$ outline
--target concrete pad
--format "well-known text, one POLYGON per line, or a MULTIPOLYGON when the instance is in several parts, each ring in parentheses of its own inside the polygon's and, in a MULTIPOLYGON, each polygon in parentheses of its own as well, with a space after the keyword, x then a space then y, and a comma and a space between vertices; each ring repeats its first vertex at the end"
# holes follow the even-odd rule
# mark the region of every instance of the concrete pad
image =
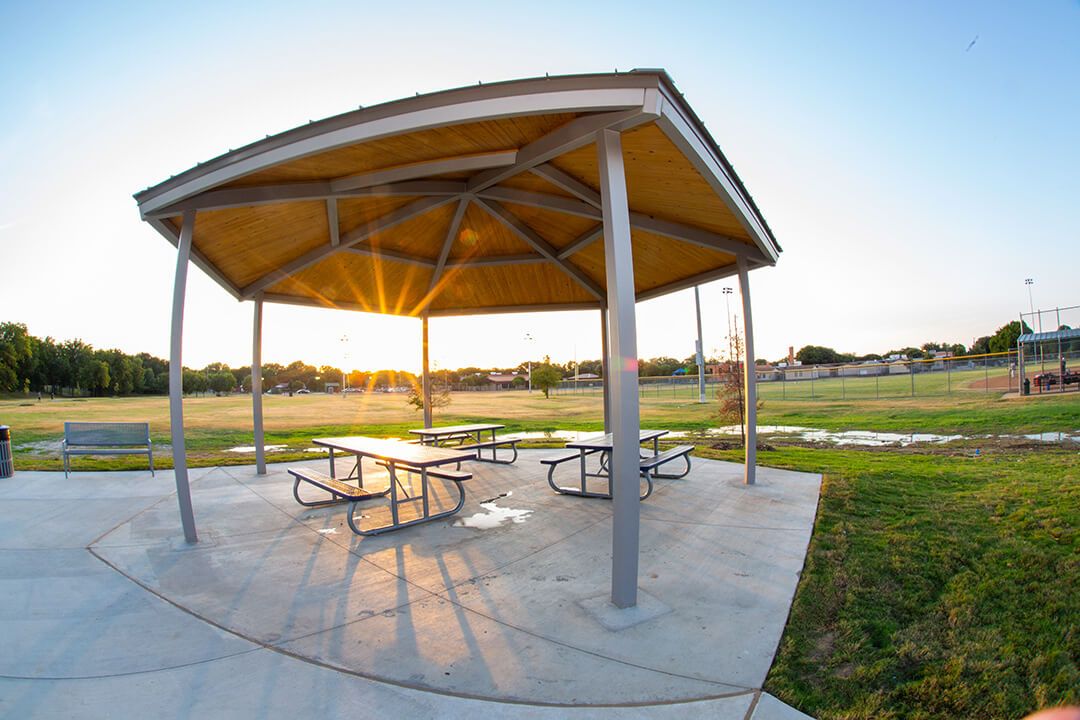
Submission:
POLYGON ((570 716, 583 720, 678 720, 688 717, 707 717, 716 720, 744 720, 754 696, 749 693, 682 704, 606 707, 554 706, 495 703, 482 700, 422 691, 337 672, 266 649, 202 664, 182 666, 156 672, 78 680, 34 680, 0 679, 0 717, 93 717, 276 718, 316 717, 322 720, 352 720, 357 717, 462 720, 491 717, 513 720, 553 720, 570 716))
MULTIPOLYGON (((365 714, 454 717, 479 711, 514 717, 561 717, 571 709, 580 717, 681 717, 689 713, 745 720, 767 672, 788 612, 814 520, 820 476, 760 468, 758 486, 741 485, 742 466, 697 459, 687 479, 658 481, 656 493, 641 506, 640 598, 634 623, 602 624, 580 604, 585 598, 602 608, 610 587, 611 503, 553 494, 538 459, 558 451, 524 451, 513 466, 472 463, 465 506, 457 516, 372 538, 357 537, 346 528, 344 505, 307 509, 295 503, 286 465, 272 465, 263 477, 248 466, 193 470, 193 502, 201 543, 184 542, 170 473, 84 473, 56 486, 62 501, 44 489, 63 474, 39 473, 41 483, 0 483, 0 561, 0 632, 15 640, 0 652, 0 696, 0 714, 109 714, 108 697, 125 697, 124 714, 146 714, 171 698, 179 714, 218 717, 316 712, 333 717, 362 708, 365 714), (462 526, 461 518, 520 509, 519 520, 482 529, 462 526), (89 551, 71 546, 94 541, 89 551)), ((762 693, 752 712, 780 712, 787 706, 761 703, 762 693)))
POLYGON ((621 608, 611 603, 611 592, 606 592, 579 600, 578 603, 586 613, 608 631, 619 631, 662 616, 672 611, 672 608, 646 592, 638 589, 635 606, 621 608))
POLYGON ((813 720, 813 718, 789 706, 767 693, 762 693, 749 720, 813 720))
POLYGON ((49 678, 102 677, 121 673, 146 672, 246 652, 255 647, 224 631, 196 619, 126 579, 85 550, 0 550, 0 637, 4 638, 0 655, 0 675, 11 677, 49 678))

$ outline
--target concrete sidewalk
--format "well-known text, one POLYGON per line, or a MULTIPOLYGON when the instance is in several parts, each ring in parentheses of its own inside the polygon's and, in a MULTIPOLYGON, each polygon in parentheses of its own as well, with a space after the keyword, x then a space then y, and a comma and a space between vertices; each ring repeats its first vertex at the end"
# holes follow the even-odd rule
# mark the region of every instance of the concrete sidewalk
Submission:
POLYGON ((365 539, 347 528, 344 505, 307 509, 295 503, 286 465, 271 465, 267 476, 256 476, 251 466, 196 469, 190 474, 200 542, 192 547, 183 542, 171 473, 18 473, 0 483, 0 715, 17 717, 41 716, 291 717, 315 712, 324 717, 473 717, 478 712, 510 717, 659 718, 703 715, 734 720, 775 720, 806 717, 760 691, 787 617, 816 512, 820 476, 760 468, 756 487, 743 486, 741 466, 700 459, 683 480, 659 480, 654 495, 642 504, 638 608, 619 611, 609 605, 611 503, 552 494, 538 459, 561 451, 525 451, 512 467, 472 463, 466 505, 456 517, 365 539))

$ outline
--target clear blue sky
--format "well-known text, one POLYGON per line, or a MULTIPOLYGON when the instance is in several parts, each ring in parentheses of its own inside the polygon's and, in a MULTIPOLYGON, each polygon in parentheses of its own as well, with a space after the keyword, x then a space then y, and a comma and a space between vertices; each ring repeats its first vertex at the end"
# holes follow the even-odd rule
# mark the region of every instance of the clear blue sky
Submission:
MULTIPOLYGON (((1080 144, 1076 137, 1080 108, 1080 1, 1021 2, 977 2, 439 3, 193 3, 167 7, 149 3, 6 3, 0 17, 0 320, 25 322, 33 334, 167 356, 175 250, 139 219, 131 194, 227 150, 317 118, 421 92, 518 77, 650 67, 666 68, 745 181, 784 249, 777 267, 751 273, 758 355, 772 360, 809 343, 865 354, 933 340, 970 343, 1029 308, 1024 278, 1032 277, 1035 307, 1080 305, 1080 144)), ((419 367, 419 321, 268 305, 264 356, 267 361, 340 364, 348 351, 350 368, 419 367)), ((556 362, 600 356, 596 313, 433 320, 431 353, 440 366, 507 365, 549 353, 556 362)), ((250 360, 251 305, 237 303, 196 269, 190 275, 184 363, 197 368, 217 359, 239 367, 250 360)), ((639 356, 689 356, 694 340, 693 295, 688 291, 639 305, 639 356)), ((702 288, 706 351, 722 346, 726 328, 722 287, 720 282, 702 288)), ((1080 313, 1062 320, 1080 326, 1080 313)))

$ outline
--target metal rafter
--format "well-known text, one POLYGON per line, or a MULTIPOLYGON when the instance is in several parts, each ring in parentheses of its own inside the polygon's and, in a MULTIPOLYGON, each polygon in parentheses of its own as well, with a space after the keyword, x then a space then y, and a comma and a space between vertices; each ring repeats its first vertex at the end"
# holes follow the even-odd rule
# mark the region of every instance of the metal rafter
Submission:
POLYGON ((595 141, 597 131, 615 127, 623 129, 656 119, 657 114, 647 112, 640 106, 630 110, 610 112, 583 116, 557 129, 519 150, 515 164, 505 168, 497 168, 479 173, 468 181, 469 192, 479 192, 517 174, 527 171, 554 158, 595 141))
POLYGON ((436 287, 441 277, 450 251, 456 238, 460 224, 471 200, 471 197, 462 197, 459 201, 453 217, 448 227, 433 273, 428 292, 430 296, 436 287))
POLYGON ((326 201, 327 207, 327 216, 330 242, 331 246, 338 246, 340 241, 337 199, 329 199, 326 201))
POLYGON ((419 163, 337 179, 330 182, 331 189, 336 192, 396 183, 411 180, 458 172, 465 172, 510 166, 516 161, 517 151, 508 151, 481 155, 454 157, 419 163))
POLYGON ((604 289, 576 265, 569 261, 558 257, 558 251, 536 232, 522 221, 511 213, 496 201, 477 197, 476 204, 502 223, 513 232, 569 275, 598 300, 604 303, 606 296, 604 289))
POLYGON ((603 236, 603 224, 601 222, 581 235, 558 252, 558 260, 566 259, 589 245, 603 236))
POLYGON ((242 289, 240 295, 244 298, 251 298, 257 291, 264 290, 287 277, 332 255, 359 243, 371 236, 451 202, 453 197, 430 197, 420 199, 388 214, 375 219, 341 236, 339 246, 324 245, 307 252, 281 267, 270 272, 242 289))
POLYGON ((601 195, 579 180, 548 163, 531 168, 530 172, 597 208, 601 207, 601 195))
POLYGON ((448 263, 448 267, 456 268, 477 267, 490 267, 514 265, 544 263, 552 262, 549 258, 538 254, 516 254, 482 257, 473 257, 454 260, 448 263))
MULTIPOLYGON (((769 260, 757 247, 735 238, 657 219, 640 213, 630 213, 631 228, 683 241, 703 247, 753 259, 769 260)), ((585 202, 563 197, 511 188, 493 187, 477 194, 482 198, 522 205, 588 218, 600 219, 600 211, 585 202)))
POLYGON ((157 219, 175 216, 187 210, 204 211, 256 206, 274 203, 373 197, 412 196, 448 196, 459 195, 465 191, 465 183, 458 181, 435 181, 413 180, 348 190, 334 191, 330 182, 306 183, 233 188, 209 191, 145 215, 143 219, 157 219))
POLYGON ((362 242, 354 245, 344 250, 344 252, 368 257, 383 258, 403 263, 431 269, 435 268, 435 263, 429 259, 393 250, 376 247, 362 242))
POLYGON ((477 193, 479 197, 498 201, 524 205, 597 220, 603 219, 599 209, 577 199, 504 187, 492 187, 477 193))

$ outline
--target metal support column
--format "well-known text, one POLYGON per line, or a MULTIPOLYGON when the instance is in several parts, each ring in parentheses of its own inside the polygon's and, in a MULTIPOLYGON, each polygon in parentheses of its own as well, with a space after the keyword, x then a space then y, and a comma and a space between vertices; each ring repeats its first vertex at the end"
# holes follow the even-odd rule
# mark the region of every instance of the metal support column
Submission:
POLYGON ((756 391, 756 377, 750 292, 748 277, 748 264, 745 256, 738 256, 738 266, 744 321, 745 367, 744 371, 746 416, 745 484, 751 485, 756 483, 756 446, 757 442, 756 421, 757 402, 756 391))
POLYGON ((609 465, 613 497, 613 538, 612 603, 618 608, 635 607, 637 599, 640 509, 639 504, 639 415, 634 276, 628 203, 620 133, 612 130, 603 130, 597 133, 608 302, 608 364, 610 373, 613 446, 609 465))
POLYGON ((602 357, 601 361, 603 413, 604 422, 603 426, 605 434, 610 433, 611 403, 610 367, 608 360, 608 309, 604 307, 600 309, 602 345, 602 357))
POLYGON ((422 382, 423 404, 424 428, 432 428, 431 381, 429 359, 429 319, 427 314, 422 315, 422 382))
POLYGON ((191 250, 195 220, 195 210, 184 211, 179 242, 173 301, 169 374, 170 402, 170 427, 175 479, 178 501, 185 538, 188 543, 198 542, 191 500, 187 467, 183 420, 182 393, 182 337, 187 271, 191 250))
POLYGON ((259 476, 267 474, 266 464, 263 417, 261 355, 262 341, 263 294, 261 291, 255 295, 254 304, 253 339, 253 350, 251 371, 252 381, 253 422, 256 465, 256 471, 259 476))
POLYGON ((696 285, 694 289, 696 310, 697 324, 696 361, 698 369, 699 399, 699 403, 706 403, 705 382, 701 315, 699 289, 696 285))

